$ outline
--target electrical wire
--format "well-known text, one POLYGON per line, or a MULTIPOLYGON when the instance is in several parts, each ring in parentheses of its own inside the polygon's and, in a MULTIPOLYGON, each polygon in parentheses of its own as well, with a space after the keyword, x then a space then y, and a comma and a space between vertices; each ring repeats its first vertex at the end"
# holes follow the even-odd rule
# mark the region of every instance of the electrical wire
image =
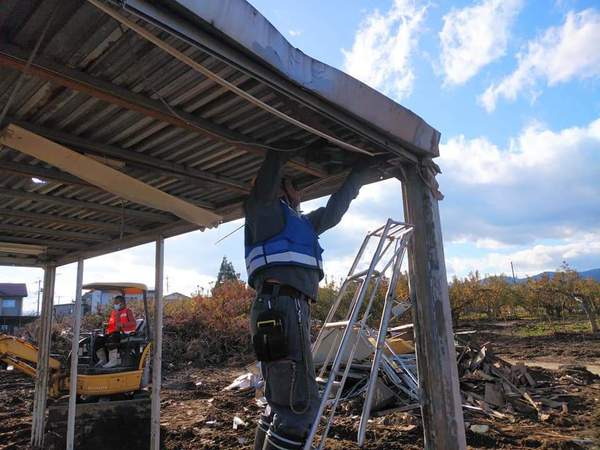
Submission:
POLYGON ((214 244, 215 245, 219 244, 221 242, 235 233, 241 229, 246 225, 244 223, 237 228, 221 238, 217 240, 214 244))
MULTIPOLYGON (((312 142, 288 149, 251 141, 234 140, 221 135, 217 137, 230 145, 243 145, 281 152, 296 152, 305 149, 312 145, 312 142)), ((151 91, 168 110, 171 114, 188 125, 195 128, 200 128, 198 125, 181 116, 166 100, 151 84, 146 75, 145 67, 141 66, 140 73, 143 79, 144 86, 147 90, 151 91)), ((132 54, 138 56, 130 41, 130 37, 126 36, 126 42, 132 54)), ((119 26, 123 34, 127 35, 130 30, 122 24, 120 22, 119 26)), ((207 133, 212 135, 212 133, 206 130, 203 130, 207 133)))

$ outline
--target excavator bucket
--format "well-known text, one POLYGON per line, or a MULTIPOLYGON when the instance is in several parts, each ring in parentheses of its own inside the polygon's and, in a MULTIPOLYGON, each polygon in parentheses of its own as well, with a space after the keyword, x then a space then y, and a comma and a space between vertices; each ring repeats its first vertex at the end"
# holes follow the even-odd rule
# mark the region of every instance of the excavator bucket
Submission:
MULTIPOLYGON (((150 419, 151 413, 150 396, 118 401, 100 401, 93 403, 77 403, 75 425, 75 448, 90 450, 147 450, 150 437, 150 419)), ((66 434, 68 415, 68 408, 66 404, 50 405, 48 409, 48 420, 46 430, 45 445, 48 450, 63 450, 66 445, 66 434)))

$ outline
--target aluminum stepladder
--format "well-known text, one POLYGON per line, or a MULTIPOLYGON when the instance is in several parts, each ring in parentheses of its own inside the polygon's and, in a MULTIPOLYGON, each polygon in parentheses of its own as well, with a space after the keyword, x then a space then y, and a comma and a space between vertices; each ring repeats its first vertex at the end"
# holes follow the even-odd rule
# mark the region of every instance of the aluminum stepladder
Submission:
POLYGON ((319 373, 321 379, 327 369, 331 365, 328 379, 323 390, 320 405, 304 445, 304 450, 310 450, 317 434, 320 422, 326 408, 330 405, 328 416, 319 444, 314 448, 323 449, 330 428, 359 343, 363 339, 368 339, 365 334, 367 322, 380 285, 385 280, 389 280, 379 324, 376 343, 362 411, 357 440, 360 447, 364 442, 367 423, 369 418, 378 375, 385 346, 385 339, 395 297, 396 289, 401 271, 401 265, 413 229, 412 225, 388 219, 385 225, 367 234, 343 283, 312 348, 313 355, 332 328, 344 329, 338 345, 331 347, 319 373), (342 303, 350 286, 357 286, 344 321, 332 322, 342 303), (359 270, 360 264, 367 261, 370 253, 372 256, 367 269, 359 270), (337 388, 334 399, 330 400, 333 385, 337 388), (377 241, 375 251, 368 246, 377 241), (342 362, 346 366, 341 373, 342 362), (355 332, 357 337, 350 343, 355 332), (349 354, 346 348, 350 345, 349 354), (332 361, 334 349, 335 355, 332 361))

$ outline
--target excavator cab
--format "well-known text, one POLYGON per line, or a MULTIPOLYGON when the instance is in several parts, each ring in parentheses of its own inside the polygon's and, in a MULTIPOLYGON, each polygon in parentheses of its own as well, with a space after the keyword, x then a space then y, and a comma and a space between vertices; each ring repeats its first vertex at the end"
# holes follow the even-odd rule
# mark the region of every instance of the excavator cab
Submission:
POLYGON ((127 299, 137 298, 142 303, 144 312, 143 316, 136 319, 137 326, 134 332, 126 334, 122 337, 118 348, 121 359, 121 363, 118 367, 106 368, 99 366, 96 352, 99 348, 98 337, 104 334, 105 327, 82 334, 79 342, 78 361, 78 395, 85 399, 97 396, 102 396, 124 394, 133 394, 149 383, 149 358, 151 343, 150 327, 148 321, 148 310, 147 287, 142 283, 118 282, 120 283, 92 283, 84 285, 83 289, 116 295, 122 295, 127 299))
POLYGON ((98 336, 104 335, 105 327, 82 334, 79 344, 79 361, 78 370, 80 374, 102 374, 123 372, 137 369, 146 349, 150 343, 150 328, 148 321, 147 288, 144 284, 136 283, 89 283, 82 288, 91 291, 98 291, 102 294, 109 293, 114 296, 121 295, 129 300, 133 298, 142 302, 144 312, 142 317, 136 317, 136 328, 134 332, 125 334, 120 341, 119 350, 121 365, 113 368, 107 368, 99 367, 96 352, 100 347, 98 336))

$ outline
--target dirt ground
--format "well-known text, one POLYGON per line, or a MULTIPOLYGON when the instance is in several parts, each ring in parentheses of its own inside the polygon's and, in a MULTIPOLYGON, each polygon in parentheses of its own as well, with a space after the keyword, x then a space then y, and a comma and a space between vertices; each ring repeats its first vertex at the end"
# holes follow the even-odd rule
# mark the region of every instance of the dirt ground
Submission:
MULTIPOLYGON (((217 368, 191 368, 167 373, 163 382, 162 417, 161 424, 165 450, 218 449, 250 449, 252 444, 256 419, 261 409, 256 405, 253 393, 243 393, 221 390, 244 371, 244 364, 235 363, 217 368), (236 416, 243 422, 234 431, 233 424, 236 416)), ((513 424, 508 419, 492 419, 477 413, 469 413, 465 416, 468 447, 474 449, 492 448, 515 449, 531 448, 544 449, 600 449, 600 379, 589 376, 573 377, 564 372, 533 368, 530 373, 555 401, 566 402, 568 410, 554 413, 541 422, 536 416, 518 416, 513 424), (481 434, 471 431, 471 425, 488 425, 489 429, 481 434)), ((562 358, 565 363, 577 360, 596 361, 600 352, 600 339, 559 336, 553 339, 538 337, 521 338, 489 328, 471 337, 481 341, 493 341, 496 353, 516 357, 532 358, 544 355, 562 358)), ((33 392, 33 382, 25 376, 0 369, 0 450, 26 449, 29 438, 33 392)), ((411 413, 399 412, 372 419, 367 434, 366 449, 423 449, 422 431, 417 410, 411 413)), ((346 404, 332 429, 325 448, 338 450, 358 448, 354 443, 358 422, 358 405, 346 404)))
POLYGON ((562 332, 552 332, 539 336, 527 336, 527 330, 535 324, 524 321, 509 321, 505 322, 488 323, 484 322, 462 328, 478 330, 474 338, 480 342, 490 342, 495 353, 499 356, 512 360, 535 361, 551 361, 560 364, 571 364, 600 365, 600 334, 594 335, 590 333, 562 332))
MULTIPOLYGON (((190 449, 251 448, 255 421, 261 409, 255 403, 253 395, 220 391, 243 371, 234 366, 222 369, 192 369, 170 375, 167 379, 168 387, 163 404, 163 425, 167 449, 190 449), (248 424, 233 431, 233 422, 235 415, 248 424), (197 381, 203 383, 196 388, 197 381)), ((600 380, 591 378, 579 381, 584 385, 577 385, 567 378, 560 380, 560 374, 542 369, 531 371, 532 376, 550 391, 559 394, 556 399, 567 403, 569 412, 553 415, 542 423, 535 417, 523 417, 512 423, 479 415, 467 414, 465 419, 468 423, 467 440, 469 447, 474 449, 491 448, 517 449, 528 448, 551 449, 571 449, 600 448, 600 380), (470 425, 488 425, 490 430, 483 435, 470 431, 470 425)), ((394 413, 372 419, 367 434, 366 449, 423 449, 422 430, 418 414, 404 413, 394 413)), ((358 449, 354 442, 357 430, 359 409, 356 405, 346 405, 344 414, 339 416, 327 442, 327 449, 358 449)))

